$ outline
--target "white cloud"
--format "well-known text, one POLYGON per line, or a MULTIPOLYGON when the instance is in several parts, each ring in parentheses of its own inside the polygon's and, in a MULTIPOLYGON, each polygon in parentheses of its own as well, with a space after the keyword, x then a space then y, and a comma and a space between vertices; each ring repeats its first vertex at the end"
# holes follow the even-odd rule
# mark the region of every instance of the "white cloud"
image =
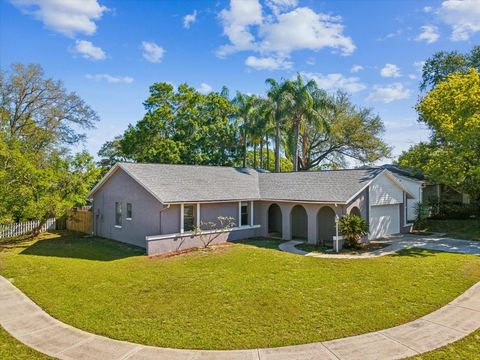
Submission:
POLYGON ((298 5, 298 0, 266 0, 266 5, 270 8, 271 8, 274 13, 279 13, 279 12, 287 10, 298 5))
POLYGON ((154 42, 142 41, 143 56, 147 61, 157 63, 161 62, 165 52, 165 50, 154 42))
POLYGON ((133 78, 126 76, 113 76, 109 74, 94 74, 96 75, 87 74, 85 77, 90 80, 99 81, 105 81, 109 83, 126 83, 128 84, 133 82, 134 80, 133 78))
POLYGON ((11 0, 13 4, 23 12, 31 15, 38 20, 42 21, 44 25, 53 30, 69 37, 73 37, 78 33, 89 35, 93 35, 96 31, 97 27, 95 21, 99 20, 108 9, 106 6, 100 5, 97 0, 11 0))
POLYGON ((77 40, 75 44, 74 52, 75 52, 81 55, 85 58, 88 59, 96 61, 97 60, 102 60, 106 59, 106 53, 99 47, 94 46, 92 42, 83 40, 77 40))
POLYGON ((325 90, 330 91, 334 91, 340 89, 344 90, 350 93, 355 93, 366 89, 368 87, 363 83, 361 83, 358 77, 346 77, 339 73, 333 73, 324 75, 320 73, 302 72, 301 75, 308 79, 315 80, 319 87, 325 90))
POLYGON ((393 64, 386 64, 380 71, 381 76, 384 77, 395 77, 393 78, 399 77, 401 76, 400 71, 400 70, 397 65, 393 64))
POLYGON ((363 66, 359 65, 353 65, 350 71, 353 73, 356 73, 361 71, 365 68, 363 66))
POLYGON ((415 74, 410 74, 408 75, 409 79, 410 79, 414 80, 418 78, 417 77, 415 74))
POLYGON ((315 58, 309 57, 311 58, 307 58, 305 62, 308 65, 315 65, 316 61, 315 58))
POLYGON ((260 29, 259 33, 261 38, 260 48, 264 51, 271 51, 287 55, 296 50, 308 49, 316 51, 326 48, 331 48, 339 51, 345 55, 350 55, 355 50, 355 46, 350 38, 343 35, 344 26, 341 23, 340 17, 315 12, 309 8, 303 7, 299 7, 289 12, 277 15, 275 22, 264 23, 260 29))
POLYGON ((230 10, 225 9, 220 12, 219 16, 224 28, 224 33, 229 39, 231 43, 223 46, 216 52, 220 56, 225 56, 234 52, 246 50, 251 50, 255 47, 254 44, 255 38, 250 32, 250 27, 253 25, 259 25, 263 22, 262 15, 262 9, 260 3, 256 0, 249 1, 237 0, 231 0, 230 6, 230 10))
POLYGON ((422 10, 424 11, 422 12, 428 13, 432 12, 433 8, 430 6, 425 6, 422 10))
POLYGON ((196 21, 197 12, 195 9, 192 14, 188 14, 184 16, 183 21, 183 27, 187 29, 190 28, 191 24, 195 23, 196 21))
POLYGON ((253 51, 261 54, 261 58, 277 58, 288 59, 293 51, 306 49, 316 51, 326 48, 330 48, 344 55, 350 55, 355 49, 352 39, 343 34, 344 30, 341 17, 315 12, 307 7, 298 7, 289 9, 297 5, 298 1, 284 0, 271 0, 267 2, 267 6, 272 9, 272 13, 264 16, 262 12, 262 7, 258 0, 231 0, 229 8, 221 11, 219 17, 224 29, 224 34, 229 38, 229 43, 217 49, 217 56, 224 57, 235 52, 246 51, 253 51))
POLYGON ((431 25, 425 25, 421 27, 422 31, 415 39, 415 41, 426 41, 428 44, 436 42, 439 38, 440 36, 438 32, 438 27, 431 25))
POLYGON ((439 15, 444 22, 452 27, 451 39, 455 41, 463 41, 468 40, 471 36, 477 32, 480 32, 480 1, 476 0, 447 0, 442 2, 441 8, 439 10, 439 15))
POLYGON ((201 83, 199 88, 197 89, 200 93, 204 94, 208 94, 208 93, 212 92, 213 88, 209 84, 205 83, 201 83))
POLYGON ((373 90, 369 95, 367 99, 371 101, 376 101, 385 103, 389 103, 393 101, 405 99, 409 98, 411 93, 410 90, 404 87, 403 84, 397 82, 390 85, 384 86, 380 86, 376 85, 373 90))
POLYGON ((245 63, 248 66, 257 70, 273 70, 288 69, 292 67, 292 63, 285 58, 273 57, 260 57, 250 56, 246 58, 245 63))

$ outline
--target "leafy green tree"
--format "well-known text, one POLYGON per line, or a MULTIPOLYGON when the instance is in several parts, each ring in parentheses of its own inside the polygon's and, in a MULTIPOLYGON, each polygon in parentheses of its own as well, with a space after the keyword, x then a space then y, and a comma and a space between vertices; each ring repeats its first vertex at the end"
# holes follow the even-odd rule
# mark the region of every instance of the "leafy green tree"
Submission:
POLYGON ((480 74, 477 70, 472 68, 466 74, 456 73, 449 75, 447 79, 441 82, 420 101, 417 106, 420 121, 426 124, 432 131, 432 139, 430 144, 419 144, 401 155, 399 159, 400 165, 422 171, 430 180, 450 186, 462 192, 469 194, 473 199, 480 200, 480 74))
POLYGON ((4 223, 34 219, 41 220, 37 231, 49 217, 63 215, 66 209, 72 206, 85 204, 87 193, 98 177, 99 173, 91 156, 87 152, 71 155, 64 145, 81 142, 86 136, 78 130, 91 128, 98 119, 96 113, 75 94, 67 91, 60 82, 44 78, 43 70, 37 65, 14 64, 9 72, 2 72, 0 78, 0 222, 4 223))
POLYGON ((462 54, 456 51, 452 51, 448 52, 444 51, 437 52, 433 56, 426 60, 422 70, 422 81, 419 89, 424 90, 435 87, 438 84, 446 79, 450 74, 457 73, 467 73, 469 69, 473 68, 480 71, 480 46, 475 46, 468 54, 462 54))
POLYGON ((332 96, 328 104, 323 100, 317 112, 317 121, 311 121, 306 124, 302 137, 302 155, 300 159, 300 170, 307 170, 321 168, 337 168, 344 167, 348 158, 357 160, 363 163, 371 163, 390 155, 390 150, 381 137, 384 131, 384 127, 380 118, 372 113, 372 109, 358 108, 352 104, 348 96, 344 92, 340 92, 332 96))
POLYGON ((120 140, 121 151, 116 156, 120 154, 128 159, 141 162, 194 164, 213 165, 231 165, 235 163, 240 152, 238 135, 235 120, 236 108, 225 95, 214 93, 204 95, 185 84, 179 86, 176 91, 172 85, 167 83, 156 83, 150 87, 150 95, 144 104, 146 111, 145 117, 134 125, 130 125, 120 140))
POLYGON ((236 112, 236 116, 237 124, 239 128, 240 136, 240 142, 242 146, 242 151, 243 167, 246 167, 246 159, 249 139, 251 134, 254 129, 252 122, 253 122, 253 114, 255 106, 255 97, 246 95, 238 91, 235 97, 232 102, 237 107, 236 112))
MULTIPOLYGON (((273 150, 266 150, 264 166, 263 164, 262 168, 271 172, 275 172, 275 158, 273 150)), ((293 169, 292 162, 284 156, 280 156, 280 168, 282 172, 291 172, 293 169)), ((247 166, 253 167, 254 161, 254 150, 247 150, 247 166)))

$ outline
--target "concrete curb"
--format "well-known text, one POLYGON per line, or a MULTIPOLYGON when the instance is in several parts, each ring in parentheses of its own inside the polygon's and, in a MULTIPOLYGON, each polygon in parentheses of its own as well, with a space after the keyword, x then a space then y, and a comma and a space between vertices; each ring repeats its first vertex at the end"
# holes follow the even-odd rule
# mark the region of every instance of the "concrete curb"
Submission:
POLYGON ((147 346, 103 337, 74 328, 55 319, 49 315, 6 279, 0 276, 0 325, 15 338, 30 347, 40 352, 59 359, 70 360, 74 359, 127 360, 137 359, 142 360, 160 359, 179 360, 191 359, 214 360, 272 360, 295 359, 299 360, 348 359, 398 359, 433 350, 462 338, 480 327, 480 282, 469 289, 463 294, 447 305, 434 312, 414 321, 392 328, 366 334, 329 341, 309 344, 274 348, 222 351, 172 349, 147 346))

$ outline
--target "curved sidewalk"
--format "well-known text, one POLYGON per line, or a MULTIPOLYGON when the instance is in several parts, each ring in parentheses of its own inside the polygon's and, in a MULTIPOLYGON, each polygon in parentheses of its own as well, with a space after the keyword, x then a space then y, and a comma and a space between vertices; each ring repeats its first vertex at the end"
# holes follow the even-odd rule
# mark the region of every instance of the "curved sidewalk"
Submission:
POLYGON ((305 256, 323 258, 348 259, 365 259, 389 255, 393 254, 404 249, 412 248, 416 248, 466 254, 480 255, 480 241, 459 240, 455 239, 438 237, 423 237, 407 235, 398 238, 391 241, 391 245, 384 248, 361 254, 331 254, 308 252, 299 249, 295 246, 303 243, 302 241, 292 240, 284 242, 279 245, 279 249, 283 251, 305 256))
POLYGON ((475 285, 449 304, 434 312, 414 321, 392 328, 357 336, 316 343, 276 348, 222 351, 211 351, 171 349, 147 346, 115 340, 76 329, 53 318, 49 315, 7 280, 0 276, 0 325, 21 342, 38 351, 56 358, 68 360, 79 359, 119 360, 134 359, 144 360, 157 359, 180 360, 192 359, 215 360, 270 360, 357 359, 398 359, 430 351, 462 338, 480 327, 480 282, 475 285))

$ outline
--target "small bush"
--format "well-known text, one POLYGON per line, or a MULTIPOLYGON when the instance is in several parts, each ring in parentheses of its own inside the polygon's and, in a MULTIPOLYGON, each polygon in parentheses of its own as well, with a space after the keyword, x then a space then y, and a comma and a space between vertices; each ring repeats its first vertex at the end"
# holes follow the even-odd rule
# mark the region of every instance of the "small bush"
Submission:
POLYGON ((341 233, 345 240, 345 247, 352 248, 358 247, 360 240, 369 233, 368 223, 362 218, 356 215, 344 215, 340 220, 339 224, 341 233))
POLYGON ((421 202, 417 202, 414 206, 415 218, 414 225, 414 229, 417 230, 422 230, 426 229, 427 225, 427 218, 429 210, 429 209, 425 204, 421 202))

